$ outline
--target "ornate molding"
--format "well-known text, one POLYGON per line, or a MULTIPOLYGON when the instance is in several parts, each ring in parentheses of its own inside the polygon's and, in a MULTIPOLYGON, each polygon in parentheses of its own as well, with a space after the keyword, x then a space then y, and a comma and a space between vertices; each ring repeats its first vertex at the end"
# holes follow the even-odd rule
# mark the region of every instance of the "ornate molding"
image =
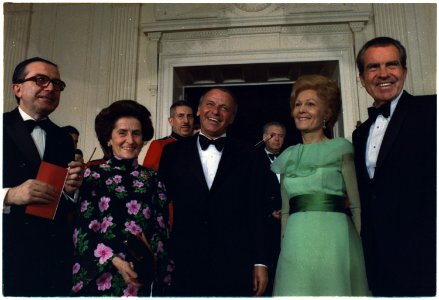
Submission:
POLYGON ((237 3, 232 5, 236 6, 235 7, 242 11, 247 12, 259 12, 264 10, 273 4, 269 3, 237 3))
POLYGON ((350 22, 349 25, 353 33, 354 32, 361 32, 364 28, 366 24, 364 23, 366 22, 350 22))
MULTIPOLYGON (((169 32, 163 33, 162 39, 167 41, 174 40, 196 39, 225 38, 235 35, 239 35, 270 34, 276 33, 287 34, 322 33, 335 32, 340 33, 350 32, 350 28, 348 24, 330 24, 328 25, 320 25, 298 26, 276 26, 254 27, 238 28, 220 29, 210 30, 188 31, 169 32)), ((148 33, 149 37, 152 33, 148 33)))
POLYGON ((162 33, 160 32, 150 32, 146 34, 148 35, 147 36, 150 41, 154 42, 158 42, 162 36, 162 33))
POLYGON ((244 16, 228 17, 182 19, 144 22, 140 26, 142 31, 146 34, 153 32, 175 32, 211 30, 227 28, 259 27, 272 26, 299 25, 328 24, 334 24, 356 22, 368 22, 371 17, 371 10, 360 10, 358 11, 346 10, 344 11, 319 11, 304 13, 292 13, 278 15, 274 14, 251 16, 244 16))
POLYGON ((286 26, 282 27, 281 33, 286 34, 303 34, 324 33, 336 32, 338 33, 349 32, 350 30, 347 24, 323 24, 321 25, 298 26, 286 26))

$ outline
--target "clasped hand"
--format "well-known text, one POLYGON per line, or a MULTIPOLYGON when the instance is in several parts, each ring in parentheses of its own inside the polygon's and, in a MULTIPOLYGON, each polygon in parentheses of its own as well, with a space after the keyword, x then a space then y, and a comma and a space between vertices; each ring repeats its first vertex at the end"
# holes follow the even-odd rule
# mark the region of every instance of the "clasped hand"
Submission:
POLYGON ((78 188, 82 186, 83 178, 82 174, 84 170, 84 166, 81 162, 77 161, 73 161, 68 164, 68 173, 64 187, 64 191, 68 194, 72 194, 75 193, 78 188))

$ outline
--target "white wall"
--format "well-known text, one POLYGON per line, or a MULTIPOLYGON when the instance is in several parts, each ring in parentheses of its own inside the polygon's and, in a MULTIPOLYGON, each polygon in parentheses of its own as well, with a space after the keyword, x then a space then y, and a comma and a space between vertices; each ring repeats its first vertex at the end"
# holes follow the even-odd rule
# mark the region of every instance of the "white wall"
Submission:
MULTIPOLYGON (((219 60, 228 56, 232 60, 241 57, 250 62, 266 59, 273 60, 276 53, 296 53, 287 59, 296 59, 302 51, 316 47, 316 54, 327 52, 335 55, 341 64, 341 76, 346 76, 342 82, 344 94, 344 125, 348 136, 356 121, 365 119, 366 109, 372 101, 356 79, 355 54, 365 41, 379 35, 389 35, 400 40, 407 47, 409 72, 406 88, 413 94, 436 94, 436 4, 263 4, 229 4, 225 3, 205 4, 66 4, 4 4, 4 110, 9 111, 17 105, 10 91, 10 80, 14 66, 26 57, 41 56, 53 61, 59 65, 62 78, 67 84, 58 109, 51 117, 58 125, 73 125, 80 130, 79 148, 83 149, 87 160, 95 146, 99 148, 94 132, 94 116, 104 107, 117 99, 134 99, 150 108, 158 137, 170 132, 166 120, 172 92, 172 66, 189 63, 201 55, 219 60), (229 48, 222 48, 225 40, 229 48), (337 41, 341 46, 337 53, 337 41), (227 36, 220 36, 227 30, 227 36)), ((96 158, 102 155, 99 149, 96 158)), ((311 55, 303 52, 302 56, 311 55)))

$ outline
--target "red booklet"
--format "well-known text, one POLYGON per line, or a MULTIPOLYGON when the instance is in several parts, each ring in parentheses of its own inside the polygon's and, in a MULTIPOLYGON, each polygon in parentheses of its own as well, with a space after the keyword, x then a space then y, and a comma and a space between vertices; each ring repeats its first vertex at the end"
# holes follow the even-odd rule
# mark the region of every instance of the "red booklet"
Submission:
POLYGON ((31 204, 27 205, 25 213, 33 215, 38 216, 49 219, 54 219, 62 192, 63 188, 67 175, 68 169, 43 161, 42 161, 40 165, 38 173, 36 179, 42 181, 51 185, 55 188, 56 194, 55 200, 47 204, 31 204))

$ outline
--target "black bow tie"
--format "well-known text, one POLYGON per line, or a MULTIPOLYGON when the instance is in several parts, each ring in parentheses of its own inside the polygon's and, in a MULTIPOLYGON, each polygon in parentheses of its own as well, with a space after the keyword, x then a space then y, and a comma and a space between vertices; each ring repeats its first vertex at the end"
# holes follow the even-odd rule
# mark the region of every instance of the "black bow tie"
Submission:
POLYGON ((210 145, 214 145, 218 151, 222 151, 222 150, 224 147, 226 137, 221 137, 214 140, 209 139, 203 135, 199 135, 199 139, 200 145, 202 150, 206 150, 209 146, 210 145))
POLYGON ((278 157, 278 154, 267 153, 270 159, 273 161, 278 157))
POLYGON ((381 114, 382 115, 386 118, 388 118, 390 115, 390 106, 391 102, 386 102, 386 103, 377 108, 375 107, 369 107, 368 110, 369 118, 373 120, 376 120, 377 116, 381 114))
POLYGON ((38 126, 46 131, 49 125, 49 120, 47 119, 43 119, 45 120, 34 121, 36 120, 28 120, 24 121, 24 123, 29 133, 31 133, 36 126, 38 126))

